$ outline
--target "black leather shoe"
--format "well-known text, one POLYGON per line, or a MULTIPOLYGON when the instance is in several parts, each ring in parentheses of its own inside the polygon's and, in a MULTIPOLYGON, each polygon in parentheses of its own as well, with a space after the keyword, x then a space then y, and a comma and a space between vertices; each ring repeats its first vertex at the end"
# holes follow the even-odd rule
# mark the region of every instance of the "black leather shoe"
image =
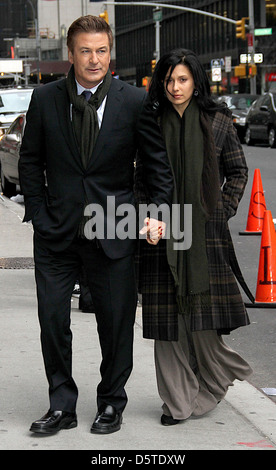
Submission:
POLYGON ((46 434, 52 434, 57 432, 62 429, 69 429, 73 428, 77 426, 77 417, 76 413, 72 413, 61 411, 49 411, 42 418, 32 423, 31 428, 30 426, 30 431, 37 433, 46 434))
POLYGON ((93 303, 91 302, 88 303, 84 302, 82 296, 80 296, 79 299, 79 310, 80 310, 85 313, 95 313, 95 308, 93 303))
POLYGON ((178 424, 180 421, 181 420, 175 419, 171 416, 168 416, 164 414, 161 417, 161 424, 165 426, 168 426, 178 424))
POLYGON ((88 313, 95 313, 95 309, 93 304, 84 304, 81 309, 83 311, 81 312, 88 313))
POLYGON ((110 405, 106 405, 102 410, 100 410, 97 414, 91 428, 91 433, 103 434, 107 434, 115 432, 119 430, 121 426, 122 420, 122 413, 116 411, 114 407, 110 405))

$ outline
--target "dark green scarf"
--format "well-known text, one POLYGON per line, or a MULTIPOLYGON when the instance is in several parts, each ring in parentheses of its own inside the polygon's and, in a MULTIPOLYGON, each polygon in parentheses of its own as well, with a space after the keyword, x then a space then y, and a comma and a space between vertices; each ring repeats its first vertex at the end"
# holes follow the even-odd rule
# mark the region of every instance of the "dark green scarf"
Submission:
POLYGON ((86 100, 83 95, 77 95, 77 88, 74 71, 74 66, 72 65, 70 69, 66 80, 67 88, 71 102, 73 106, 72 113, 73 126, 77 142, 79 146, 82 162, 85 169, 91 156, 99 132, 99 128, 97 115, 97 111, 107 94, 111 83, 112 77, 110 70, 109 69, 103 81, 99 86, 88 102, 86 100))
MULTIPOLYGON (((99 130, 97 111, 107 94, 109 90, 112 79, 112 75, 109 69, 102 83, 98 87, 96 91, 87 102, 84 96, 77 94, 77 88, 74 71, 74 66, 72 65, 69 71, 66 81, 67 88, 70 100, 73 106, 72 111, 73 130, 79 147, 81 158, 84 168, 86 168, 91 157, 96 140, 98 136, 99 130)), ((84 238, 84 228, 85 224, 90 218, 83 216, 78 229, 78 235, 80 238, 84 238)), ((86 200, 83 211, 89 202, 86 200)))
MULTIPOLYGON (((209 282, 208 263, 206 251, 205 226, 209 216, 208 209, 213 210, 216 204, 218 193, 218 173, 215 154, 210 158, 205 158, 205 137, 203 132, 199 109, 195 98, 193 98, 181 118, 169 102, 161 117, 160 123, 175 181, 175 188, 172 203, 180 205, 180 230, 184 231, 184 204, 192 204, 192 247, 188 250, 175 250, 174 244, 181 241, 173 238, 173 233, 167 241, 167 252, 168 262, 175 281, 179 309, 180 313, 188 312, 190 306, 200 298, 201 305, 209 305, 209 282), (207 175, 208 180, 207 185, 204 176, 204 164, 213 160, 215 171, 207 175), (202 193, 204 190, 212 195, 207 202, 203 201, 202 193), (205 190, 213 185, 214 190, 208 191, 205 190), (209 181, 211 176, 213 180, 209 181)), ((211 166, 207 164, 208 173, 211 166)))

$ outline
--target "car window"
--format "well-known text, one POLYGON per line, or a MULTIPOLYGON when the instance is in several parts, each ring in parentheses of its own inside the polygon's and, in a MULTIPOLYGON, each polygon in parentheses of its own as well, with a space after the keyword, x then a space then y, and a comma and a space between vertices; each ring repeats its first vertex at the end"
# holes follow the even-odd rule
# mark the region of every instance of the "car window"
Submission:
POLYGON ((258 100, 255 100, 252 104, 250 108, 252 111, 252 109, 256 109, 257 108, 259 103, 258 100))
POLYGON ((270 97, 269 95, 265 95, 262 103, 262 106, 266 106, 271 107, 271 102, 270 97))
POLYGON ((0 91, 0 114, 19 113, 27 111, 31 98, 32 90, 27 90, 29 91, 23 92, 2 93, 2 95, 0 91))
POLYGON ((263 96, 256 101, 256 105, 259 109, 261 105, 262 106, 264 103, 265 96, 263 96))
POLYGON ((248 103, 249 99, 248 101, 244 98, 242 98, 238 100, 237 105, 236 105, 238 109, 247 109, 249 105, 248 103))
POLYGON ((225 101, 230 109, 235 110, 233 109, 247 110, 256 99, 257 98, 255 95, 247 96, 241 96, 237 94, 236 96, 226 97, 222 97, 221 101, 225 101))

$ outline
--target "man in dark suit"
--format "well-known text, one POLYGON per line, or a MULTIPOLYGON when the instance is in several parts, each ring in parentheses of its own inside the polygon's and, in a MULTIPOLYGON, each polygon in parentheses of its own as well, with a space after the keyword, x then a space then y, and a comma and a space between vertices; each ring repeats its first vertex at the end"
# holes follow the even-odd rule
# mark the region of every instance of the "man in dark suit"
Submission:
MULTIPOLYGON (((72 65, 67 78, 35 89, 28 112, 19 165, 20 179, 25 201, 25 221, 31 220, 34 228, 34 256, 42 350, 49 387, 50 408, 44 416, 32 424, 31 431, 48 434, 77 426, 76 406, 78 391, 72 376, 70 314, 70 299, 81 264, 85 267, 95 309, 102 355, 101 380, 97 388, 97 414, 90 430, 95 433, 110 433, 120 429, 122 414, 128 400, 124 387, 132 369, 133 327, 137 301, 134 263, 135 237, 125 237, 116 230, 122 220, 121 207, 134 207, 133 184, 134 161, 137 150, 142 156, 151 202, 157 205, 170 204, 172 191, 172 178, 164 146, 151 110, 147 105, 144 91, 111 77, 109 68, 112 34, 109 25, 100 18, 88 15, 77 20, 69 28, 67 42, 70 61, 72 65), (93 216, 99 208, 95 223, 89 224, 85 216, 93 216), (82 96, 83 91, 91 91, 87 96, 82 96)), ((153 227, 148 242, 156 244, 161 236, 157 229, 163 224, 151 219, 147 227, 153 227)))

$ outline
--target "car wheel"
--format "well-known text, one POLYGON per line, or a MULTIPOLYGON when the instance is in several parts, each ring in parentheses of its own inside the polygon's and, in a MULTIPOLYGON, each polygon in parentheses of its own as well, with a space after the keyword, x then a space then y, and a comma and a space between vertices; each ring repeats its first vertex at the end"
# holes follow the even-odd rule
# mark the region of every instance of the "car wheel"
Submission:
POLYGON ((1 167, 1 185, 2 191, 5 196, 10 198, 11 197, 15 195, 16 195, 16 184, 10 183, 5 177, 1 167))
POLYGON ((244 137, 245 142, 248 146, 253 145, 254 145, 251 135, 251 131, 250 130, 248 126, 245 132, 245 139, 244 137))
POLYGON ((271 128, 269 131, 268 139, 269 143, 269 145, 271 148, 275 148, 276 146, 276 133, 274 128, 271 128))

